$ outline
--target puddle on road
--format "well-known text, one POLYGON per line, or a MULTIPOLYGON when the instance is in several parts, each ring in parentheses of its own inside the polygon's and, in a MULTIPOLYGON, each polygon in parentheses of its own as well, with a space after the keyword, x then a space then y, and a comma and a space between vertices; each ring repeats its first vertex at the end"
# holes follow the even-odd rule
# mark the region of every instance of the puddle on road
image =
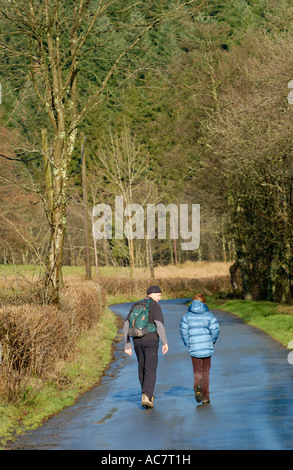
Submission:
POLYGON ((113 416, 113 414, 119 409, 115 408, 111 408, 111 410, 100 420, 94 423, 97 424, 102 424, 104 423, 113 416))

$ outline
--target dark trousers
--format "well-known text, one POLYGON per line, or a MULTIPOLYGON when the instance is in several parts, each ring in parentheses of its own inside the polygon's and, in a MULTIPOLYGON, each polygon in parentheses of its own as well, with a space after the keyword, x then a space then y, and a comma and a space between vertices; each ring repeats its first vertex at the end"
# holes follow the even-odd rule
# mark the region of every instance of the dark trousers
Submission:
POLYGON ((142 393, 146 394, 150 400, 153 395, 155 386, 157 366, 158 362, 158 355, 159 339, 148 339, 146 334, 146 336, 139 339, 134 339, 134 347, 138 362, 138 375, 141 386, 142 393))
POLYGON ((196 387, 201 384, 202 390, 202 394, 203 400, 209 400, 209 375, 211 363, 211 355, 210 357, 202 358, 191 357, 192 361, 193 368, 194 382, 194 391, 196 391, 196 387))

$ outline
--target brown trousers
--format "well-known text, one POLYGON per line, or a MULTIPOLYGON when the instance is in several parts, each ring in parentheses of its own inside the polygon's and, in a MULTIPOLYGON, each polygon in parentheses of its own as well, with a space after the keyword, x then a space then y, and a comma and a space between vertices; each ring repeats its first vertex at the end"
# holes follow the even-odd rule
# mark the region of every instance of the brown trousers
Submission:
POLYGON ((192 361, 194 380, 194 391, 196 391, 196 387, 201 384, 202 390, 202 400, 209 400, 209 375, 211 363, 211 356, 205 358, 201 358, 191 357, 192 361))

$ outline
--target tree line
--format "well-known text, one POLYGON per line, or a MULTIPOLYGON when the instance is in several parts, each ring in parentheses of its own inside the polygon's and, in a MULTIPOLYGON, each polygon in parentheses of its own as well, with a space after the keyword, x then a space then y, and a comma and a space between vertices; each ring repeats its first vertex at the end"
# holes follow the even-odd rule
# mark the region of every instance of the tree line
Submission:
MULTIPOLYGON (((67 220, 70 213, 79 229, 76 244, 83 245, 80 237, 87 229, 83 226, 82 149, 84 144, 89 211, 98 202, 113 202, 115 195, 123 193, 127 202, 197 203, 201 205, 201 246, 196 252, 178 253, 173 242, 155 240, 150 247, 143 240, 102 240, 92 247, 100 263, 139 265, 189 259, 229 260, 233 264, 231 271, 234 293, 248 298, 292 302, 292 192, 291 105, 287 102, 288 83, 292 78, 292 7, 289 1, 201 1, 189 2, 71 1, 46 0, 41 11, 37 1, 24 2, 13 0, 1 7, 1 81, 3 89, 2 126, 16 133, 1 153, 22 161, 23 169, 13 170, 19 182, 23 179, 22 192, 29 185, 35 192, 26 198, 41 198, 49 229, 42 232, 47 252, 41 255, 47 270, 47 286, 58 290, 61 281, 60 270, 63 256, 76 258, 76 249, 67 249, 75 236, 67 220), (29 178, 25 178, 24 169, 28 170, 29 178)), ((6 157, 1 159, 1 174, 7 184, 14 179, 6 157)), ((12 216, 2 210, 2 217, 16 225, 12 216)), ((31 240, 37 235, 35 228, 31 240)))

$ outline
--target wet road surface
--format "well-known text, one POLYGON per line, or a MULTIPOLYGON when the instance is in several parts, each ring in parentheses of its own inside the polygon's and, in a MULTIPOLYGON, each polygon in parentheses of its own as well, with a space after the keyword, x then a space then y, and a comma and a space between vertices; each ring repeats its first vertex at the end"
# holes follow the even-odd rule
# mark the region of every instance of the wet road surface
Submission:
MULTIPOLYGON (((212 361, 210 376, 211 404, 197 404, 194 397, 191 359, 181 340, 179 329, 181 317, 187 311, 186 300, 176 300, 160 301, 164 316, 170 352, 163 356, 160 348, 155 395, 155 408, 146 410, 142 408, 135 353, 131 358, 124 356, 123 341, 119 341, 115 355, 115 360, 99 385, 81 397, 74 406, 67 408, 47 421, 37 429, 17 439, 12 449, 65 450, 161 450, 165 449, 214 450, 293 450, 293 366, 287 361, 288 351, 258 329, 244 324, 241 320, 228 313, 213 309, 220 325, 220 334, 212 361)), ((110 307, 124 318, 132 304, 121 304, 110 307)))

